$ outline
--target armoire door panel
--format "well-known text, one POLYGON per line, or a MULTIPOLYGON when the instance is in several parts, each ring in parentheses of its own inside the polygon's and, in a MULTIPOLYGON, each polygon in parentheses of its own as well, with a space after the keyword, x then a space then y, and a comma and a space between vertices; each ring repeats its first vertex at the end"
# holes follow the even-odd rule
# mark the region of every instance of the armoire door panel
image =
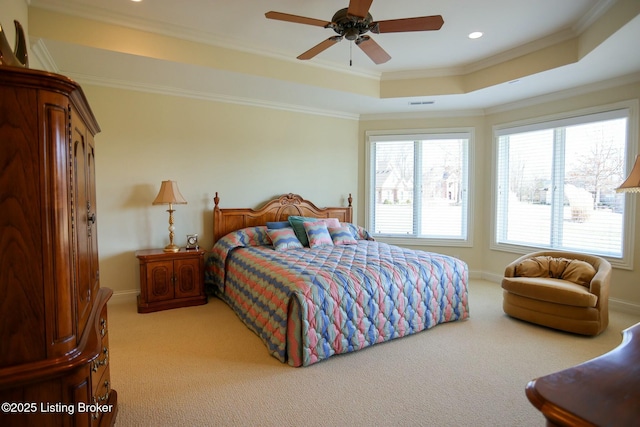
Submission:
POLYGON ((97 220, 97 210, 95 170, 95 148, 93 138, 90 133, 87 133, 87 141, 88 145, 87 158, 87 183, 88 217, 87 229, 89 238, 88 253, 89 251, 90 273, 92 290, 92 294, 96 294, 100 286, 99 271, 98 241, 97 220))
MULTIPOLYGON (((89 250, 90 242, 88 231, 89 223, 89 204, 87 186, 88 151, 89 147, 87 142, 84 128, 79 128, 75 125, 72 129, 72 150, 73 167, 72 174, 74 209, 73 216, 76 246, 75 260, 76 266, 76 281, 78 324, 79 334, 83 331, 91 307, 92 287, 90 254, 89 250)), ((72 120, 76 118, 75 112, 72 116, 72 120)))
POLYGON ((0 186, 2 193, 0 200, 1 215, 0 227, 0 313, 15 312, 15 316, 0 320, 0 345, 8 351, 0 351, 0 368, 46 358, 46 345, 43 328, 45 321, 45 304, 42 269, 33 269, 33 263, 42 264, 44 255, 41 232, 43 227, 41 213, 43 208, 41 199, 39 158, 40 154, 38 146, 31 141, 38 141, 37 102, 37 90, 19 90, 3 84, 0 88, 0 128, 2 135, 0 142, 0 186), (14 114, 19 110, 24 114, 14 114))
POLYGON ((67 98, 59 93, 44 92, 39 95, 44 123, 42 138, 43 160, 44 164, 42 180, 47 191, 43 192, 43 214, 45 218, 42 232, 47 245, 43 266, 45 281, 45 293, 48 323, 51 327, 47 331, 47 338, 50 344, 48 357, 56 357, 66 354, 76 346, 75 290, 72 274, 72 259, 69 249, 71 238, 69 194, 69 158, 68 135, 69 111, 67 98))

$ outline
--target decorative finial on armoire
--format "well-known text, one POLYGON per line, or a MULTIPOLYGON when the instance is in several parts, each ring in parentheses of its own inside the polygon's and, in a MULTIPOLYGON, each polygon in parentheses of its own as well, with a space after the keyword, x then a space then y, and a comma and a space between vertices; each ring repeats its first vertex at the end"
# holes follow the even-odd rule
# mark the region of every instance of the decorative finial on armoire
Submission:
POLYGON ((26 40, 22 26, 16 19, 14 22, 16 31, 15 48, 11 49, 3 28, 0 23, 0 65, 28 68, 28 54, 26 44, 26 40))

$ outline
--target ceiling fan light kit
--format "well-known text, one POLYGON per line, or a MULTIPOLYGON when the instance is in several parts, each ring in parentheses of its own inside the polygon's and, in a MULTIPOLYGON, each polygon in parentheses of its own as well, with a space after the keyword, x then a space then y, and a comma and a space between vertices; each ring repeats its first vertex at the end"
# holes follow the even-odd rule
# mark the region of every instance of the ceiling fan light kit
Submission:
POLYGON ((316 26, 333 29, 338 35, 328 38, 297 57, 302 60, 309 60, 344 38, 355 43, 375 64, 382 64, 391 59, 390 55, 369 36, 364 34, 368 32, 376 34, 398 32, 431 31, 439 30, 444 23, 443 17, 439 15, 378 21, 374 21, 369 11, 373 0, 350 0, 349 7, 337 11, 329 22, 317 19, 271 11, 265 14, 266 18, 271 19, 316 26))

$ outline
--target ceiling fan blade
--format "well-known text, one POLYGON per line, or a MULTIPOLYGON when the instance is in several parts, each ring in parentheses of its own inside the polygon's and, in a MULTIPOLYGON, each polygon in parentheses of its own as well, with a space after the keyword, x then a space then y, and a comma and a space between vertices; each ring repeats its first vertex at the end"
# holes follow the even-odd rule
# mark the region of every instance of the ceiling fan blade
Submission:
POLYGON ((441 15, 430 16, 409 18, 389 20, 375 22, 371 23, 370 31, 374 33, 408 32, 415 31, 428 31, 439 30, 444 23, 444 21, 441 15))
POLYGON ((303 53, 296 58, 302 60, 307 60, 312 58, 333 45, 342 40, 342 36, 332 36, 303 53))
POLYGON ((347 14, 350 15, 362 18, 365 18, 369 12, 369 10, 373 0, 350 0, 348 9, 347 14))
POLYGON ((318 26, 322 27, 326 27, 331 24, 331 22, 295 15, 278 12, 270 11, 265 13, 265 17, 269 19, 279 20, 288 22, 304 24, 318 26))
POLYGON ((391 59, 390 55, 372 39, 368 36, 361 36, 356 40, 356 44, 373 62, 377 64, 381 64, 386 62, 391 59))

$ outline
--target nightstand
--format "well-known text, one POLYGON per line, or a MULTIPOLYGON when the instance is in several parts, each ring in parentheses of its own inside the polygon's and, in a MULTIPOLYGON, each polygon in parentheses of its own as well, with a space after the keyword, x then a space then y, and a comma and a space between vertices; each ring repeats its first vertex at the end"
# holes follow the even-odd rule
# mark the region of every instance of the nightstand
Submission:
POLYGON ((138 297, 138 313, 147 313, 168 309, 206 304, 207 298, 204 292, 204 250, 186 250, 182 249, 178 252, 172 253, 165 252, 161 249, 137 250, 136 255, 140 263, 140 293, 138 297))

